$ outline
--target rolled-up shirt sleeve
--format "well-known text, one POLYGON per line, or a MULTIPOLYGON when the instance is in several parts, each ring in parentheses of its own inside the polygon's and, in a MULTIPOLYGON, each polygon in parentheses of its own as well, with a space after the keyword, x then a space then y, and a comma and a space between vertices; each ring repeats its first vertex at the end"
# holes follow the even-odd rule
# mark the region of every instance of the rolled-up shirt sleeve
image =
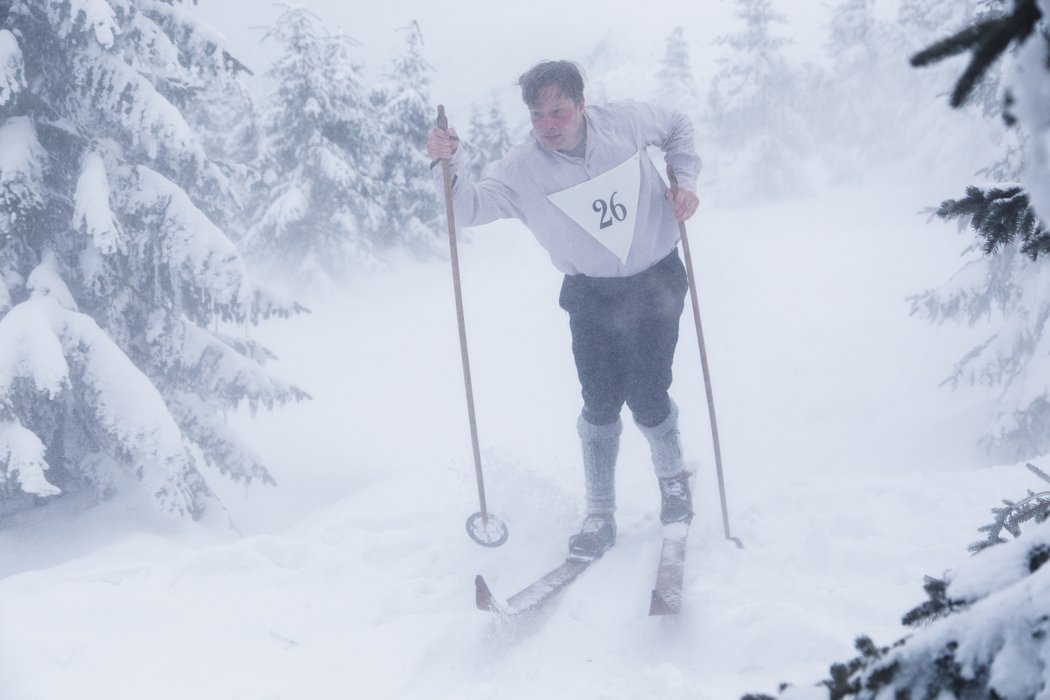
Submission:
MULTIPOLYGON (((503 218, 522 218, 519 210, 514 202, 515 194, 511 187, 496 177, 486 176, 475 182, 470 179, 461 147, 450 160, 454 214, 457 222, 465 226, 474 226, 481 225, 503 218)), ((445 195, 442 168, 438 165, 432 169, 435 187, 443 204, 445 195)))

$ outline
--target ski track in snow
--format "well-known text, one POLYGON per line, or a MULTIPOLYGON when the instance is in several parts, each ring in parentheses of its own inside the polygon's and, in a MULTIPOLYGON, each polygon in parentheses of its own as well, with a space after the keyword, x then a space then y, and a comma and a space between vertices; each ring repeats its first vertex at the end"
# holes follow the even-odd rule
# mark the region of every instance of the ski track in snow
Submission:
POLYGON ((618 481, 619 544, 575 582, 540 619, 514 629, 474 609, 473 576, 482 572, 497 595, 507 597, 559 562, 578 519, 582 488, 575 424, 579 403, 566 320, 556 304, 560 279, 524 228, 509 222, 476 229, 461 250, 468 331, 489 506, 510 525, 510 541, 499 549, 482 549, 467 539, 462 523, 477 507, 448 263, 413 264, 379 278, 356 281, 344 296, 313 303, 313 314, 259 330, 282 357, 277 370, 312 393, 315 401, 252 418, 230 417, 269 459, 279 487, 242 490, 209 476, 244 536, 159 521, 128 496, 105 504, 90 515, 56 508, 14 519, 0 533, 0 697, 33 700, 79 697, 287 700, 303 698, 626 699, 655 697, 727 700, 748 692, 772 692, 781 680, 806 685, 824 677, 829 663, 853 657, 852 640, 864 632, 883 645, 904 635, 898 617, 923 599, 922 575, 940 575, 960 562, 998 501, 1038 487, 1023 468, 984 465, 972 442, 985 416, 980 394, 952 393, 936 386, 978 331, 926 325, 908 315, 905 297, 943 281, 955 268, 962 239, 914 214, 934 198, 888 190, 883 198, 862 192, 741 210, 705 211, 689 224, 715 389, 733 531, 747 546, 742 552, 724 539, 691 316, 684 315, 673 392, 682 410, 683 443, 696 471, 697 515, 690 538, 682 615, 654 619, 646 615, 659 554, 658 494, 643 440, 626 415, 618 481))

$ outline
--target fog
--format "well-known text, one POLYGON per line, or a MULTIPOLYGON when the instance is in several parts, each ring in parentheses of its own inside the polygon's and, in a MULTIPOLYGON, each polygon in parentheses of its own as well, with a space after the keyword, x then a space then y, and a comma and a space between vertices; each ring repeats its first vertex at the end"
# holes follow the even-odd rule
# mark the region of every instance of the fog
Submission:
MULTIPOLYGON (((335 0, 310 0, 296 4, 313 10, 333 31, 348 35, 360 43, 360 60, 368 76, 381 76, 391 58, 403 49, 403 38, 396 30, 414 19, 420 23, 426 42, 425 53, 435 70, 432 96, 453 110, 486 100, 494 91, 509 105, 519 105, 515 78, 544 57, 578 61, 586 70, 588 56, 605 40, 627 57, 654 58, 661 54, 665 37, 675 26, 684 25, 693 52, 696 74, 701 77, 714 71, 714 40, 734 27, 732 3, 727 0, 706 0, 691 6, 669 0, 641 3, 608 3, 591 0, 569 4, 556 0, 538 0, 526 3, 440 3, 411 0, 388 3, 346 3, 335 0)), ((264 84, 263 76, 272 58, 273 47, 262 41, 266 28, 279 16, 282 6, 249 0, 200 0, 198 14, 228 38, 231 47, 264 84)), ((807 0, 792 4, 789 10, 794 50, 817 58, 820 52, 827 10, 825 2, 807 0)), ((879 10, 890 13, 896 2, 883 2, 879 10)))

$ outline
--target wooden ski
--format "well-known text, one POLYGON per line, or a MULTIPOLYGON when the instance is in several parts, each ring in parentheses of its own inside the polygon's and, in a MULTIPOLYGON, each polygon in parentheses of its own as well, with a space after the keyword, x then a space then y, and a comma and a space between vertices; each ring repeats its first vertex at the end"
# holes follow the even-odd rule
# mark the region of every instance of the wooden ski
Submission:
POLYGON ((679 613, 681 609, 688 526, 685 522, 665 526, 662 546, 655 587, 652 591, 649 615, 674 615, 679 613))
POLYGON ((496 599, 482 576, 478 575, 475 580, 476 590, 476 602, 478 609, 495 613, 508 618, 525 617, 540 609, 588 568, 596 560, 582 560, 567 558, 562 564, 544 575, 531 584, 502 603, 496 599))

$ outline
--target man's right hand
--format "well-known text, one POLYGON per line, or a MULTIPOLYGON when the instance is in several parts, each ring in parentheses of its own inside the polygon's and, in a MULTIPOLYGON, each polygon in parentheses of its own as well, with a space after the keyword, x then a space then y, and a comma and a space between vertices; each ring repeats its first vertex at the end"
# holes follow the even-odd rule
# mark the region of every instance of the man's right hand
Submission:
POLYGON ((458 148, 458 144, 459 140, 455 130, 450 128, 447 131, 439 127, 435 127, 430 134, 427 143, 427 154, 434 160, 451 158, 458 148))

